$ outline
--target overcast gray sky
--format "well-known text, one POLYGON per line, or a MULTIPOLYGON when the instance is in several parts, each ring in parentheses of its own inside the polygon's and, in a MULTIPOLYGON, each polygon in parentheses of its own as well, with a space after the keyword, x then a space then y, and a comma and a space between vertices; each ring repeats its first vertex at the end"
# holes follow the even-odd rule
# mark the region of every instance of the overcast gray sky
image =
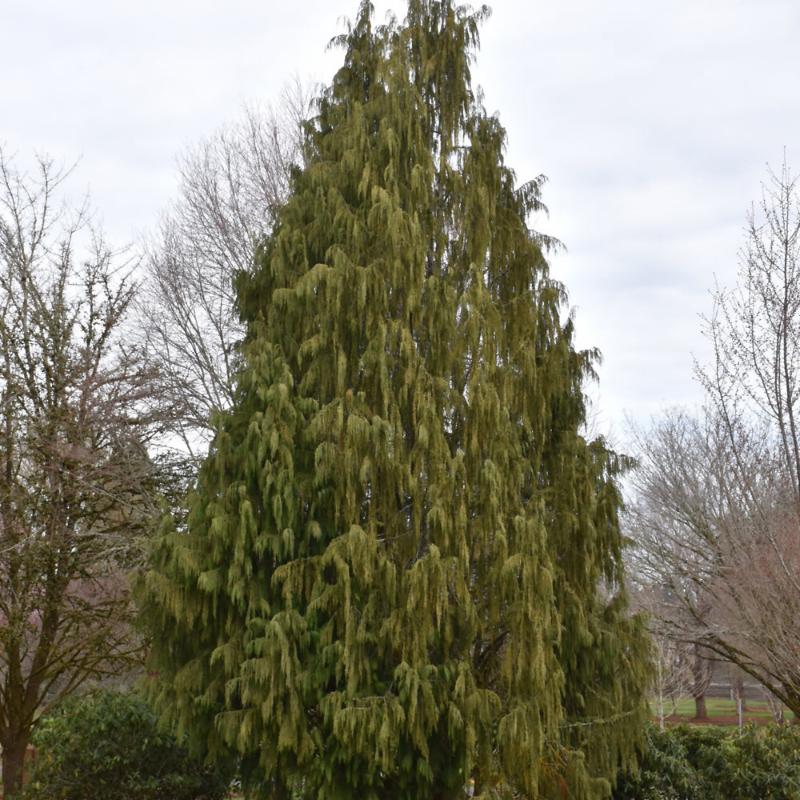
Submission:
MULTIPOLYGON (((624 413, 643 419, 666 404, 699 402, 700 392, 692 378, 692 355, 706 357, 698 315, 709 310, 714 276, 724 285, 733 282, 747 207, 757 197, 767 162, 779 165, 786 146, 789 160, 800 167, 800 4, 795 0, 549 0, 496 0, 482 35, 482 50, 473 75, 484 88, 487 109, 498 112, 510 135, 508 159, 522 181, 543 172, 551 178, 544 195, 552 216, 539 226, 562 239, 569 251, 555 260, 554 271, 566 283, 576 310, 580 346, 599 346, 605 356, 597 398, 600 428, 620 437, 624 413)), ((38 150, 65 161, 81 160, 73 188, 88 188, 115 243, 129 242, 154 225, 160 211, 176 193, 175 158, 181 150, 236 116, 244 103, 274 100, 287 79, 328 80, 341 55, 325 45, 341 29, 340 18, 355 13, 357 0, 225 0, 36 0, 0 0, 0 143, 22 157, 38 150)), ((389 6, 402 13, 404 3, 377 3, 379 18, 389 6)))

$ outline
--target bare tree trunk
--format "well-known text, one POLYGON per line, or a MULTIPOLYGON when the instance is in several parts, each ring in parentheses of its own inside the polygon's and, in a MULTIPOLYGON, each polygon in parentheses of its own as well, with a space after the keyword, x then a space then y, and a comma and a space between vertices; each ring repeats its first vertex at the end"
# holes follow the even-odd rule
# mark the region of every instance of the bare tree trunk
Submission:
POLYGON ((708 664, 704 658, 698 645, 693 646, 692 672, 693 674, 693 690, 692 694, 695 704, 695 719, 699 719, 703 720, 707 719, 707 712, 705 694, 707 688, 710 681, 710 672, 708 668, 708 664))
POLYGON ((3 797, 12 798, 22 785, 25 754, 27 749, 29 734, 22 734, 12 735, 3 741, 2 760, 3 788, 3 797))
POLYGON ((800 693, 788 688, 786 690, 786 704, 793 713, 792 724, 795 725, 800 725, 800 693))
POLYGON ((734 691, 735 691, 735 695, 740 701, 742 710, 747 712, 746 691, 744 682, 744 678, 741 674, 736 677, 734 691))
POLYGON ((703 720, 707 718, 707 712, 705 694, 701 692, 701 694, 694 696, 695 710, 694 718, 703 720))
POLYGON ((774 721, 779 725, 783 725, 785 721, 784 705, 782 701, 775 697, 769 690, 762 686, 762 692, 765 700, 772 714, 774 721))
POLYGON ((665 728, 665 702, 664 695, 663 672, 663 667, 661 658, 656 660, 658 694, 659 720, 659 727, 662 732, 665 728))
POLYGON ((737 695, 737 709, 738 727, 740 731, 743 729, 744 723, 744 714, 743 701, 741 695, 737 695))

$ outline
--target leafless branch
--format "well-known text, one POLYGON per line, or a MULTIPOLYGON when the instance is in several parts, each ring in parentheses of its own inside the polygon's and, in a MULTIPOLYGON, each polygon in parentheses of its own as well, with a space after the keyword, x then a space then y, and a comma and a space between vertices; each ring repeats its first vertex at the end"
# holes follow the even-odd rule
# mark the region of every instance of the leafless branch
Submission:
POLYGON ((148 349, 156 356, 162 375, 162 391, 181 411, 172 432, 175 444, 192 460, 201 456, 211 436, 213 415, 231 403, 237 365, 236 346, 243 333, 236 307, 233 281, 237 274, 253 269, 259 246, 273 227, 276 212, 288 194, 292 166, 302 161, 302 120, 307 116, 308 96, 298 83, 286 90, 278 108, 247 108, 236 123, 222 129, 179 158, 180 196, 173 206, 164 214, 158 234, 147 244, 144 262, 147 278, 138 306, 148 349))

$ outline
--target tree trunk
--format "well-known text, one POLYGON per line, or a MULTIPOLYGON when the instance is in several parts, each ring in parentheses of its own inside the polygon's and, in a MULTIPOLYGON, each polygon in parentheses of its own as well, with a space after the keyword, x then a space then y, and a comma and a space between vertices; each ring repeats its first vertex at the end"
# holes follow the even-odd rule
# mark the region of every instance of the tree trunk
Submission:
POLYGON ((800 693, 792 688, 786 687, 786 706, 793 712, 792 723, 794 725, 800 725, 800 693))
POLYGON ((3 796, 11 799, 21 787, 23 778, 24 761, 29 737, 24 734, 3 741, 2 762, 3 786, 3 796))
POLYGON ((703 720, 707 719, 707 711, 706 707, 705 694, 710 682, 710 677, 709 662, 704 658, 703 651, 700 645, 695 644, 693 648, 692 669, 692 677, 693 681, 691 693, 695 703, 695 719, 699 719, 703 720))
POLYGON ((746 694, 745 695, 746 690, 743 676, 739 675, 736 679, 735 684, 735 695, 741 702, 742 711, 747 711, 746 694))
POLYGON ((695 710, 695 719, 707 719, 707 714, 705 694, 703 693, 694 696, 695 710))

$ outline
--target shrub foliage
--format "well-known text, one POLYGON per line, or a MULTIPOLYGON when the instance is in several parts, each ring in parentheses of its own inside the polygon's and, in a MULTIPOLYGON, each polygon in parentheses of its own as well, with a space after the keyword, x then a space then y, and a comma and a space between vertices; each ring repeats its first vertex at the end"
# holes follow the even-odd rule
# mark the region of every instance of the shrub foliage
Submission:
POLYGON ((31 776, 23 795, 24 800, 182 800, 217 800, 225 795, 226 784, 221 775, 189 756, 173 737, 157 728, 156 717, 142 699, 133 694, 103 691, 75 698, 61 705, 58 710, 39 724, 34 737, 37 754, 31 776))
POLYGON ((662 731, 652 728, 648 731, 646 751, 638 774, 628 774, 622 777, 614 794, 614 800, 755 800, 800 800, 800 727, 749 727, 742 731, 720 728, 682 726, 662 731))

